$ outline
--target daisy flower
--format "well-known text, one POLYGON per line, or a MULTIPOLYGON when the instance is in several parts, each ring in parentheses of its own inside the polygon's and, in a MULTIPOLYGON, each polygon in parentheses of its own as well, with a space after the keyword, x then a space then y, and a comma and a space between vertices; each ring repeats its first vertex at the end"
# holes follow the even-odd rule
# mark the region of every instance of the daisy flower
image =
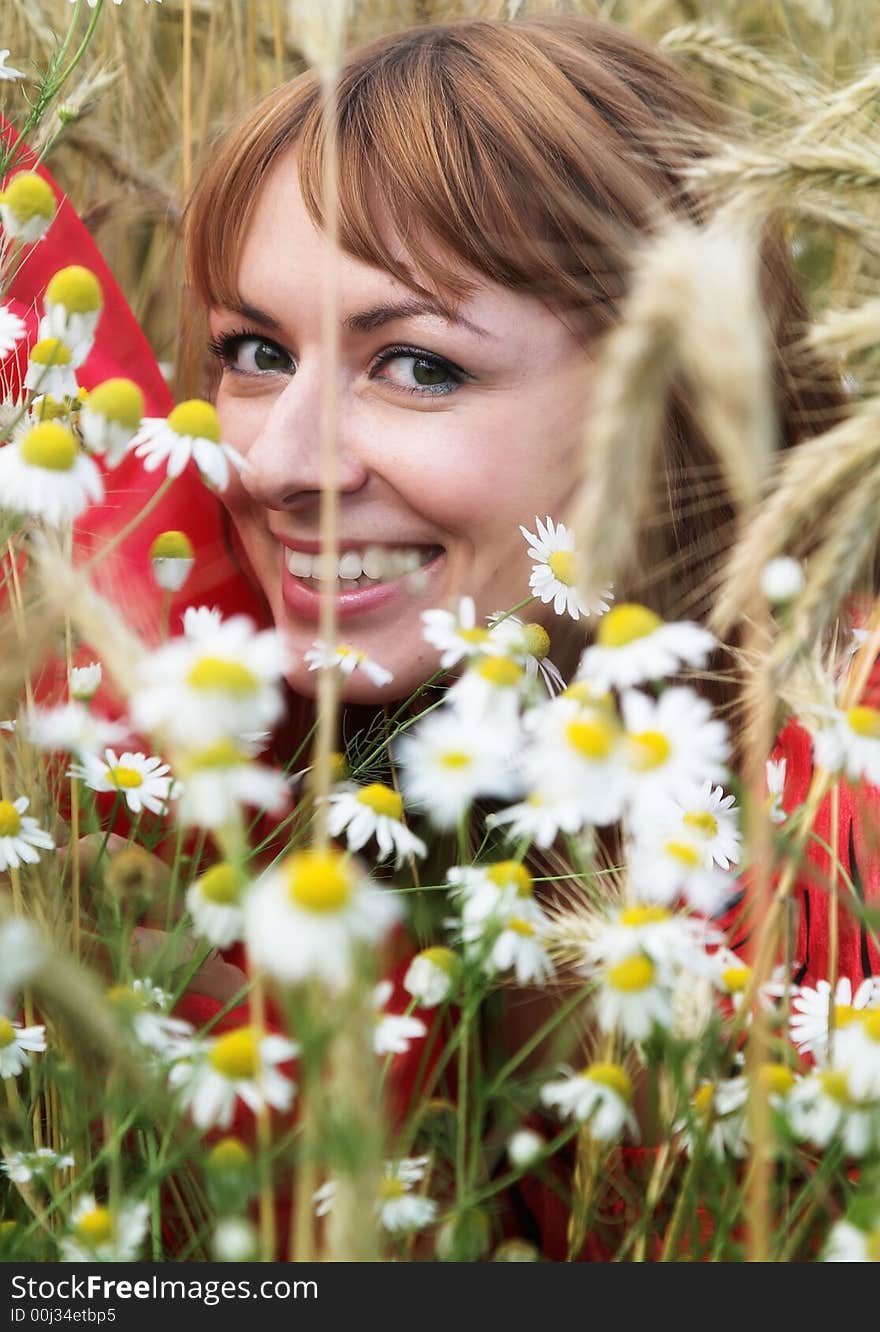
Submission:
POLYGON ((221 622, 216 629, 193 639, 181 635, 156 650, 139 663, 130 707, 134 726, 147 733, 164 731, 170 744, 190 749, 192 736, 197 734, 204 745, 273 725, 284 711, 281 683, 288 655, 278 630, 257 631, 248 616, 236 615, 221 622))
POLYGON ((637 899, 667 906, 683 896, 694 910, 711 917, 723 911, 738 890, 735 881, 726 873, 706 864, 703 842, 699 835, 664 836, 656 834, 640 834, 638 841, 630 844, 628 860, 630 890, 637 899))
POLYGON ((854 1010, 853 1016, 843 1022, 835 1037, 835 1066, 845 1071, 848 1076, 851 1093, 858 1100, 880 1097, 880 1008, 870 1007, 861 1010, 854 1010))
POLYGON ((205 748, 181 756, 178 765, 184 786, 179 795, 178 816, 182 823, 210 829, 219 828, 235 819, 243 805, 251 806, 262 811, 278 812, 285 804, 289 794, 288 780, 282 772, 255 761, 246 747, 236 741, 225 739, 205 748))
POLYGON ((777 761, 767 760, 766 765, 766 778, 769 806, 768 814, 771 821, 777 825, 785 822, 787 815, 782 803, 784 792, 787 763, 787 759, 783 758, 777 761))
POLYGON ((606 1032, 619 1030, 628 1040, 637 1041, 645 1040, 655 1027, 668 1028, 673 1019, 669 995, 655 963, 643 953, 634 953, 628 957, 604 967, 597 975, 598 985, 596 1000, 599 1025, 606 1032))
POLYGON ((519 786, 514 763, 520 732, 468 714, 463 717, 449 710, 432 713, 420 720, 417 726, 394 743, 394 757, 401 769, 401 779, 405 795, 413 804, 425 807, 432 823, 439 828, 453 828, 478 796, 512 797, 519 786))
POLYGON ((24 335, 26 330, 24 322, 6 305, 0 305, 0 360, 8 355, 24 335))
POLYGON ((523 774, 529 788, 550 796, 567 807, 575 798, 581 809, 583 823, 604 827, 617 821, 624 811, 628 781, 622 730, 613 709, 582 704, 573 697, 562 695, 532 713, 530 728, 534 737, 520 760, 523 774))
POLYGON ((813 747, 816 764, 830 772, 844 771, 852 781, 864 780, 873 785, 880 785, 880 709, 864 705, 858 705, 847 710, 827 709, 824 715, 825 724, 813 732, 813 747))
MULTIPOLYGON (((803 986, 793 989, 789 1022, 790 1037, 797 1050, 823 1064, 827 1058, 829 1042, 829 1023, 831 1007, 831 987, 828 980, 819 979, 815 987, 803 986)), ((841 1030, 856 1018, 860 1011, 880 1007, 880 977, 869 977, 862 981, 854 993, 849 977, 841 977, 837 982, 834 999, 835 1031, 841 1030)))
POLYGON ((821 1255, 821 1261, 830 1262, 871 1262, 880 1261, 880 1227, 870 1231, 858 1227, 847 1221, 837 1221, 829 1233, 824 1250, 821 1255))
POLYGON ((710 703, 688 687, 671 687, 657 700, 637 691, 627 691, 621 703, 625 735, 631 826, 635 828, 640 820, 654 821, 658 805, 677 799, 695 785, 724 779, 729 748, 728 733, 725 724, 713 717, 710 703))
POLYGON ((68 428, 55 421, 45 421, 33 426, 0 449, 0 509, 41 518, 52 526, 69 523, 79 516, 93 503, 104 499, 104 486, 98 467, 78 446, 75 438, 68 428))
POLYGON ((187 581, 195 562, 192 542, 184 532, 177 530, 167 530, 158 534, 149 548, 149 556, 153 577, 157 585, 165 591, 179 591, 187 581))
POLYGON ((554 967, 542 937, 541 925, 524 914, 509 917, 504 922, 483 962, 483 968, 489 975, 502 974, 511 970, 515 972, 517 983, 521 986, 532 984, 542 986, 554 974, 554 967))
POLYGON ((393 895, 374 886, 350 860, 335 850, 309 849, 295 852, 259 878, 245 900, 245 936, 250 960, 282 983, 297 984, 314 977, 337 989, 344 988, 350 977, 357 946, 379 944, 401 915, 393 895))
POLYGON ((193 882, 188 889, 185 901, 197 933, 208 940, 214 947, 225 948, 244 937, 244 915, 243 900, 249 883, 227 862, 219 862, 193 882))
POLYGON ((618 1063, 595 1062, 578 1073, 570 1072, 565 1078, 545 1084, 541 1089, 540 1096, 543 1103, 557 1110, 561 1116, 587 1126, 591 1137, 598 1142, 613 1142, 620 1138, 625 1128, 637 1139, 639 1130, 632 1110, 633 1089, 630 1077, 618 1063))
POLYGON ((24 383, 25 388, 51 398, 58 402, 77 397, 79 389, 75 373, 75 364, 73 351, 57 337, 43 337, 31 347, 24 383))
POLYGON ((102 681, 102 665, 98 662, 93 662, 83 667, 72 667, 69 674, 69 691, 71 699, 80 702, 89 702, 95 695, 102 681))
POLYGON ((0 1078, 6 1079, 15 1077, 30 1064, 30 1052, 44 1052, 46 1048, 45 1026, 39 1025, 24 1027, 0 1015, 0 1078))
MULTIPOLYGON (((379 1187, 376 1209, 380 1223, 385 1230, 392 1234, 412 1232, 432 1224, 437 1215, 437 1203, 427 1197, 412 1192, 413 1186, 422 1180, 429 1157, 423 1156, 386 1162, 379 1187)), ((325 1216, 331 1211, 338 1191, 337 1181, 331 1177, 313 1195, 316 1216, 325 1216)))
POLYGON ((178 404, 166 419, 146 417, 133 441, 133 451, 143 462, 145 471, 153 471, 166 464, 168 478, 177 478, 192 459, 204 479, 220 492, 228 486, 230 463, 240 471, 247 466, 246 459, 222 439, 219 417, 213 405, 203 400, 193 399, 178 404))
POLYGON ((475 659, 447 692, 447 703, 462 714, 491 715, 500 725, 513 724, 530 683, 524 667, 510 657, 503 655, 484 655, 475 659))
POLYGON ((37 1177, 42 1177, 49 1170, 64 1170, 73 1168, 75 1164, 73 1156, 57 1152, 49 1148, 40 1148, 30 1152, 11 1153, 0 1161, 0 1168, 15 1184, 27 1184, 37 1177))
POLYGON ((454 866, 447 871, 447 880, 451 886, 452 896, 461 909, 467 940, 479 939, 487 923, 496 923, 531 909, 533 904, 534 879, 524 865, 513 859, 484 865, 454 866))
POLYGON ((50 185, 36 171, 19 171, 11 176, 0 196, 0 220, 9 239, 26 244, 34 243, 44 235, 54 218, 57 207, 55 195, 50 185))
POLYGON ((517 843, 524 838, 542 848, 548 848, 554 843, 561 832, 573 835, 580 831, 587 822, 583 806, 576 796, 536 789, 529 792, 523 801, 488 815, 486 821, 488 827, 506 827, 509 839, 517 843))
POLYGON ((446 1002, 455 990, 462 971, 461 959, 450 949, 440 946, 434 946, 421 951, 411 961, 403 979, 403 988, 424 1008, 432 1008, 446 1002))
POLYGON ((172 1017, 165 1012, 170 1002, 170 996, 147 980, 136 979, 131 986, 119 985, 112 987, 107 994, 107 1000, 130 1027, 140 1044, 165 1058, 175 1058, 189 1050, 194 1032, 192 1025, 184 1020, 172 1017))
POLYGON ((797 1138, 810 1141, 823 1150, 834 1140, 840 1140, 848 1156, 859 1158, 875 1149, 880 1133, 876 1101, 857 1101, 852 1095, 847 1074, 842 1069, 824 1068, 801 1080, 791 1095, 788 1108, 788 1120, 797 1138))
POLYGON ((419 1019, 407 1014, 388 1013, 383 1011, 393 992, 393 984, 388 980, 378 983, 373 994, 373 1003, 376 1015, 373 1039, 374 1050, 377 1055, 400 1054, 409 1050, 411 1040, 423 1037, 427 1031, 425 1024, 419 1019))
POLYGON ((0 81, 13 81, 27 77, 25 73, 5 64, 7 59, 11 51, 7 48, 0 51, 0 81))
POLYGON ((531 622, 525 622, 515 615, 497 611, 489 617, 491 643, 500 643, 505 653, 520 661, 530 679, 535 679, 540 675, 549 696, 553 697, 565 688, 565 682, 561 673, 549 657, 551 645, 550 635, 542 625, 531 622))
POLYGON ((86 447, 91 453, 101 455, 106 466, 113 469, 127 455, 141 423, 145 404, 143 392, 132 380, 125 378, 111 378, 91 390, 79 413, 79 425, 86 447))
POLYGON ((320 640, 316 640, 312 647, 304 655, 304 660, 308 663, 310 671, 326 668, 338 668, 343 676, 349 676, 359 669, 375 685, 380 687, 391 682, 393 678, 393 674, 375 662, 364 652, 350 645, 341 642, 331 649, 320 640))
POLYGON ((77 1203, 72 1213, 70 1233, 59 1241, 61 1261, 95 1263, 136 1261, 148 1228, 150 1207, 148 1202, 125 1202, 116 1210, 97 1202, 94 1195, 84 1195, 77 1203))
POLYGON ((49 282, 44 295, 44 314, 40 323, 38 335, 40 339, 59 339, 70 351, 73 365, 81 365, 91 350, 103 304, 102 290, 97 278, 91 270, 80 265, 71 265, 56 272, 49 282))
POLYGON ((138 814, 145 810, 161 815, 166 813, 169 802, 176 794, 174 778, 167 775, 170 771, 169 765, 163 763, 160 757, 125 751, 119 757, 112 748, 107 748, 102 756, 84 754, 82 761, 71 765, 67 775, 80 779, 91 789, 100 792, 117 792, 123 797, 130 812, 138 814))
POLYGON ((462 660, 480 653, 490 653, 495 650, 488 628, 476 625, 474 599, 468 595, 460 599, 457 611, 453 612, 441 609, 432 609, 422 612, 423 638, 441 653, 440 669, 449 669, 462 660))
POLYGON ((232 1120, 237 1100, 242 1100, 255 1115, 268 1106, 284 1112, 289 1108, 295 1092, 295 1084, 277 1069, 279 1064, 291 1060, 298 1052, 298 1046, 281 1036, 261 1034, 253 1027, 243 1026, 211 1040, 200 1041, 169 1070, 169 1086, 180 1091, 180 1105, 189 1110, 194 1123, 199 1128, 228 1127, 232 1120))
POLYGON ((404 860, 414 856, 423 857, 428 853, 425 843, 411 832, 402 821, 403 803, 401 796, 393 789, 380 783, 372 783, 362 787, 351 786, 329 795, 328 832, 333 838, 345 831, 349 850, 357 851, 375 836, 379 849, 379 861, 395 856, 395 867, 399 867, 404 860))
POLYGON ((55 843, 50 834, 40 827, 36 819, 25 814, 29 806, 29 798, 22 796, 13 801, 0 800, 0 872, 10 869, 18 869, 23 863, 37 864, 41 850, 53 850, 55 843))
POLYGON ((606 612, 613 593, 608 588, 591 605, 578 589, 579 560, 576 553, 573 533, 561 523, 557 524, 548 516, 544 524, 536 517, 537 536, 521 525, 520 531, 528 543, 528 555, 535 561, 530 578, 530 590, 545 604, 552 601, 556 615, 568 614, 576 622, 581 616, 602 615, 606 612))
POLYGON ((690 1114, 673 1125, 674 1131, 681 1133, 683 1145, 688 1154, 692 1154, 698 1143, 705 1141, 709 1151, 720 1160, 729 1155, 740 1160, 748 1154, 748 1138, 746 1109, 748 1097, 748 1084, 745 1078, 737 1077, 716 1083, 708 1081, 702 1083, 691 1099, 690 1114))
POLYGON ((683 835, 690 842, 702 848, 706 869, 715 866, 725 871, 740 862, 741 836, 738 824, 739 809, 732 794, 725 794, 722 787, 713 785, 712 781, 706 781, 678 794, 671 810, 663 813, 664 833, 671 836, 683 835))
POLYGON ((707 972, 707 948, 720 941, 722 935, 698 918, 673 912, 661 905, 641 903, 622 906, 612 911, 606 920, 602 921, 584 945, 584 968, 588 973, 599 967, 610 967, 638 953, 644 954, 665 978, 677 969, 694 975, 707 972))
POLYGON ((78 700, 52 708, 34 710, 27 716, 26 727, 29 741, 38 748, 53 751, 72 752, 82 756, 105 751, 109 745, 116 745, 126 738, 128 731, 125 726, 95 715, 78 700))
POLYGON ((644 682, 666 678, 686 665, 702 667, 716 644, 715 638, 699 625, 689 622, 667 624, 647 608, 636 603, 623 603, 610 610, 598 627, 595 643, 584 650, 578 669, 578 677, 587 679, 599 689, 625 689, 644 682))

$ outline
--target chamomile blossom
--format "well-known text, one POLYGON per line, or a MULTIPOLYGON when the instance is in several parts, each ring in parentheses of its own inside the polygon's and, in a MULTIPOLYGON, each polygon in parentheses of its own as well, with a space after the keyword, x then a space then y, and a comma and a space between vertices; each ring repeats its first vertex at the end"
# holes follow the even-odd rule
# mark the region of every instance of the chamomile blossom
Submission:
POLYGON ((387 980, 379 983, 375 988, 373 995, 373 1003, 376 1015, 373 1037, 373 1048, 377 1055, 399 1054, 408 1051, 411 1040, 425 1037, 427 1030, 425 1023, 407 1013, 391 1013, 384 1011, 393 991, 393 984, 387 980))
POLYGON ((428 853, 425 843, 411 832, 403 821, 403 801, 398 792, 381 783, 371 783, 361 787, 351 786, 330 793, 327 828, 330 835, 336 837, 345 831, 348 850, 357 851, 372 838, 377 839, 380 861, 394 857, 396 868, 412 856, 423 857, 428 853))
POLYGON ((192 917, 196 931, 215 947, 226 948, 244 936, 244 916, 243 901, 249 883, 229 862, 219 862, 210 868, 190 885, 186 895, 186 907, 192 917))
POLYGON ((682 1144, 690 1156, 699 1144, 704 1143, 712 1154, 719 1160, 728 1155, 740 1160, 748 1154, 748 1133, 746 1109, 748 1098, 748 1083, 745 1077, 736 1077, 717 1082, 705 1081, 697 1089, 691 1099, 688 1113, 673 1124, 674 1131, 681 1133, 682 1144))
POLYGON ((72 1169, 75 1164, 73 1156, 58 1152, 50 1148, 39 1148, 29 1152, 12 1152, 0 1161, 0 1168, 15 1184, 28 1184, 35 1178, 42 1178, 48 1171, 72 1169))
POLYGON ((26 330, 24 322, 7 305, 0 305, 0 358, 7 356, 14 348, 24 335, 26 330))
POLYGON ((82 265, 70 265, 56 272, 48 283, 44 296, 44 315, 40 322, 39 339, 52 338, 58 339, 71 350, 72 364, 81 365, 91 350, 103 304, 103 295, 99 281, 92 271, 82 265))
POLYGON ((475 603, 471 596, 460 597, 457 610, 433 609, 422 612, 423 638, 440 652, 440 668, 446 670, 456 665, 461 661, 481 653, 488 653, 494 650, 489 628, 476 624, 475 603))
POLYGON ((237 1100, 242 1100, 255 1115, 268 1106, 284 1112, 288 1109, 295 1093, 295 1084, 279 1070, 278 1065, 290 1061, 298 1052, 297 1046, 282 1036, 262 1034, 252 1027, 244 1025, 213 1039, 199 1040, 169 1070, 169 1087, 180 1091, 180 1107, 189 1110, 194 1123, 199 1128, 228 1127, 232 1120, 237 1100))
POLYGON ((126 456, 138 431, 143 415, 145 402, 142 390, 132 380, 125 378, 112 378, 101 383, 90 392, 79 413, 79 426, 86 446, 91 453, 100 455, 107 466, 113 469, 126 456))
POLYGON ((462 713, 493 718, 500 726, 513 724, 520 707, 530 689, 530 680, 523 666, 509 656, 496 654, 476 656, 447 692, 447 705, 462 713))
POLYGON ((500 644, 506 653, 521 663, 530 679, 541 678, 549 696, 553 697, 565 688, 565 682, 561 673, 549 657, 551 645, 550 635, 542 625, 532 622, 525 622, 515 615, 496 611, 489 618, 491 642, 500 644))
POLYGON ((189 1050, 194 1033, 191 1023, 167 1014, 171 996, 148 980, 138 978, 130 985, 116 985, 107 992, 107 1000, 125 1024, 130 1027, 140 1044, 163 1058, 176 1058, 189 1050))
POLYGON ((642 902, 622 905, 612 910, 606 918, 596 925, 583 945, 583 968, 589 973, 597 968, 612 966, 637 953, 643 953, 665 977, 679 970, 695 975, 709 972, 707 949, 720 941, 721 934, 699 918, 672 911, 665 906, 642 902))
POLYGON ((0 1078, 7 1079, 16 1077, 30 1064, 30 1054, 45 1052, 46 1044, 45 1026, 41 1025, 24 1026, 0 1015, 0 1078))
POLYGON ((32 426, 0 449, 0 509, 37 517, 54 526, 71 522, 104 496, 104 486, 98 467, 79 447, 71 431, 57 421, 44 421, 32 426))
POLYGON ((97 1202, 95 1196, 90 1194, 80 1198, 72 1211, 69 1233, 58 1241, 61 1261, 95 1263, 136 1261, 148 1230, 150 1210, 149 1202, 123 1201, 117 1209, 97 1202))
POLYGON ((244 457, 222 439, 219 417, 213 405, 199 398, 179 403, 166 418, 145 418, 132 443, 133 452, 142 460, 144 469, 149 472, 165 466, 168 478, 179 477, 189 462, 193 461, 204 479, 219 491, 225 490, 229 482, 230 464, 240 471, 247 465, 244 457))
POLYGON ((380 687, 393 681, 393 674, 370 658, 364 651, 345 643, 340 643, 333 647, 329 647, 320 640, 316 640, 312 647, 305 652, 304 657, 310 671, 326 668, 337 668, 343 676, 350 676, 358 669, 375 685, 380 687))
POLYGON ((667 906, 683 897, 694 910, 711 917, 723 911, 737 891, 735 883, 728 874, 705 862, 705 852, 702 836, 690 830, 677 835, 673 829, 672 836, 656 831, 651 834, 642 834, 630 847, 628 859, 630 890, 637 899, 667 906))
POLYGON ((779 761, 767 760, 765 769, 768 798, 768 814, 771 822, 778 825, 785 822, 787 815, 782 803, 784 793, 787 764, 787 759, 783 757, 779 761))
POLYGON ((800 1081, 789 1099, 787 1118, 795 1135, 802 1140, 808 1140, 821 1149, 827 1148, 832 1141, 839 1140, 848 1156, 859 1158, 875 1148, 880 1137, 880 1111, 875 1100, 858 1101, 852 1094, 846 1070, 835 1068, 820 1068, 800 1081))
POLYGON ((643 682, 665 678, 686 666, 703 666, 717 642, 707 630, 692 622, 665 623, 653 612, 638 603, 622 603, 608 612, 599 625, 595 643, 584 649, 578 669, 578 676, 589 680, 599 689, 626 689, 643 682))
POLYGON ((441 946, 433 946, 423 950, 412 959, 403 978, 403 987, 422 1008, 431 1008, 446 1002, 454 992, 462 972, 462 961, 451 949, 441 946))
POLYGON ((487 816, 486 822, 488 827, 505 827, 510 840, 515 843, 525 839, 541 848, 548 848, 554 843, 561 832, 573 835, 582 829, 586 821, 583 805, 576 795, 537 788, 529 791, 524 800, 487 816))
POLYGON ((547 949, 545 917, 530 910, 519 915, 512 915, 504 919, 483 960, 483 969, 490 975, 504 974, 509 971, 513 972, 519 985, 543 985, 554 975, 554 966, 547 949))
POLYGON ((452 866, 447 872, 447 879, 451 887, 451 894, 461 913, 465 941, 470 942, 482 937, 486 923, 498 923, 514 915, 533 912, 534 878, 522 863, 514 860, 505 860, 482 865, 452 866))
POLYGON ((529 790, 541 792, 568 805, 574 796, 582 811, 582 822, 597 826, 605 826, 619 820, 625 806, 628 784, 623 735, 618 719, 611 707, 584 705, 574 697, 563 695, 533 711, 531 719, 532 741, 521 758, 521 768, 529 790))
POLYGON ((554 611, 558 615, 566 614, 576 621, 582 616, 600 616, 606 612, 612 596, 611 590, 607 589, 591 604, 580 591, 578 585, 579 566, 573 532, 561 523, 556 524, 549 515, 543 524, 539 518, 535 519, 537 535, 520 524, 520 530, 528 544, 528 555, 534 562, 530 577, 530 590, 545 604, 552 602, 554 611))
POLYGON ((94 696, 101 684, 103 672, 100 662, 92 662, 82 667, 72 667, 69 674, 69 691, 71 699, 82 702, 89 702, 94 696))
MULTIPOLYGON (((413 1232, 432 1224, 437 1214, 437 1202, 423 1195, 414 1193, 412 1188, 423 1179, 428 1160, 427 1156, 385 1162, 375 1208, 382 1228, 392 1234, 413 1232)), ((313 1195, 315 1214, 320 1217, 328 1214, 333 1207, 338 1189, 337 1181, 331 1177, 313 1195)))
POLYGON ((39 240, 46 232, 54 219, 57 209, 56 197, 49 183, 35 171, 18 171, 11 176, 0 196, 0 220, 8 238, 28 245, 39 240))
POLYGON ((151 544, 149 551, 150 566, 156 585, 166 591, 179 591, 185 584, 193 568, 195 562, 193 545, 186 533, 179 530, 167 530, 158 534, 151 544))
POLYGON ((851 1094, 858 1100, 880 1097, 880 1008, 871 1006, 861 1010, 854 1010, 849 1020, 844 1019, 835 1034, 834 1066, 847 1072, 851 1094))
POLYGON ((620 1031, 625 1038, 634 1041, 645 1040, 655 1028, 667 1029, 673 1020, 669 991, 657 966, 645 953, 638 952, 606 966, 597 972, 596 1011, 600 1027, 607 1032, 620 1031))
POLYGON ((209 829, 219 828, 233 820, 244 805, 264 811, 277 812, 286 804, 289 793, 288 780, 282 772, 256 761, 249 748, 239 741, 223 739, 211 745, 184 753, 178 760, 178 770, 183 781, 182 789, 179 793, 178 816, 182 823, 209 829))
POLYGON ((628 770, 629 825, 636 828, 641 820, 655 821, 657 808, 664 803, 679 799, 696 784, 723 780, 726 773, 725 762, 729 754, 728 732, 724 723, 713 717, 711 705, 690 687, 670 687, 657 700, 633 689, 624 694, 621 703, 625 738, 625 758, 628 770))
POLYGON ((880 1261, 880 1226, 870 1231, 854 1225, 850 1222, 844 1220, 836 1222, 832 1227, 821 1255, 821 1262, 873 1262, 880 1261))
POLYGON ((564 1078, 545 1084, 541 1089, 540 1096, 543 1103, 557 1110, 561 1117, 586 1125, 592 1138, 598 1142, 613 1142, 620 1138, 626 1129, 637 1139, 638 1127, 632 1110, 633 1092, 632 1080, 621 1065, 608 1062, 596 1062, 577 1072, 569 1072, 564 1078))
MULTIPOLYGON (((829 1044, 829 1023, 831 1011, 831 986, 827 979, 819 979, 814 987, 801 985, 793 990, 789 1020, 789 1029, 791 1040, 800 1053, 810 1056, 819 1063, 824 1063, 827 1057, 829 1044)), ((872 976, 862 981, 854 992, 849 977, 842 977, 837 981, 834 997, 835 1030, 840 1030, 850 1023, 861 1011, 880 1007, 880 978, 872 976)))
POLYGON ((38 748, 52 751, 71 752, 82 758, 87 754, 97 754, 105 751, 108 746, 123 743, 129 731, 123 724, 106 719, 93 713, 80 701, 74 700, 69 703, 43 709, 35 708, 27 716, 26 727, 29 741, 38 748))
POLYGON ((309 849, 295 852, 256 881, 245 901, 245 935, 249 955, 253 963, 284 984, 297 984, 314 977, 339 990, 350 980, 356 948, 378 944, 398 920, 401 912, 393 895, 374 886, 351 861, 335 850, 309 849))
POLYGON ((0 50, 0 81, 15 81, 19 79, 23 79, 27 77, 25 73, 7 65, 6 62, 10 54, 10 48, 0 50))
POLYGON ((257 631, 249 616, 236 615, 222 621, 215 629, 194 639, 182 635, 157 649, 138 664, 130 707, 134 725, 146 733, 164 732, 170 744, 189 749, 194 734, 206 746, 224 738, 244 736, 247 732, 273 725, 283 713, 281 683, 288 655, 278 630, 257 631))
POLYGON ((671 808, 663 811, 663 833, 670 836, 682 835, 702 850, 705 866, 727 870, 739 863, 741 848, 741 835, 738 821, 739 811, 733 794, 725 794, 723 788, 706 781, 679 792, 671 808))
POLYGON ((394 756, 401 769, 401 780, 405 796, 414 804, 425 808, 432 823, 439 828, 453 828, 478 796, 510 797, 516 794, 519 782, 515 762, 519 732, 513 727, 500 727, 493 722, 468 714, 461 716, 452 709, 429 714, 394 744, 394 756))
POLYGON ((48 396, 57 401, 77 398, 79 388, 75 373, 76 366, 73 352, 60 338, 46 337, 41 339, 31 347, 24 383, 25 388, 48 396))
POLYGON ((176 795, 176 783, 170 774, 170 768, 160 757, 127 751, 118 756, 114 749, 107 748, 103 755, 85 754, 81 762, 75 762, 70 767, 68 775, 80 779, 91 789, 97 792, 116 792, 122 797, 131 813, 138 814, 145 810, 160 815, 167 812, 170 800, 176 795))
POLYGON ((10 869, 18 869, 23 864, 37 864, 41 851, 53 849, 55 844, 50 834, 40 827, 36 819, 26 814, 30 802, 27 797, 21 796, 12 801, 0 799, 0 872, 10 869))
POLYGON ((880 709, 863 704, 846 709, 826 709, 821 722, 813 731, 813 747, 816 764, 830 772, 844 771, 852 781, 866 780, 871 785, 880 785, 880 709))

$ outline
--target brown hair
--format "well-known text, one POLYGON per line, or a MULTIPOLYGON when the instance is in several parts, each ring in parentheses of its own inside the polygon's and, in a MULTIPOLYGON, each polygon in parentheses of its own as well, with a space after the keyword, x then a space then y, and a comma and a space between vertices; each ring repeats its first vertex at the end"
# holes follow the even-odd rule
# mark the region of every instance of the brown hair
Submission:
MULTIPOLYGON (((346 253, 388 272, 417 291, 454 302, 468 293, 462 263, 485 279, 541 297, 589 338, 613 323, 626 283, 634 235, 652 228, 665 211, 700 218, 700 202, 683 186, 682 169, 705 151, 706 135, 720 125, 717 107, 668 62, 622 28, 585 18, 548 16, 509 22, 468 20, 409 29, 358 48, 345 60, 336 89, 340 243, 346 253), (415 272, 396 258, 387 245, 388 224, 404 241, 415 272)), ((316 224, 322 224, 322 163, 327 141, 319 78, 309 71, 269 94, 214 150, 186 213, 188 279, 202 304, 236 304, 236 276, 242 241, 260 188, 281 156, 295 144, 302 194, 316 224)), ((642 541, 643 584, 625 590, 665 614, 701 614, 732 533, 733 509, 720 489, 711 456, 680 392, 670 402, 664 476, 653 479, 661 512, 642 541)), ((840 403, 834 383, 803 351, 805 312, 779 234, 768 234, 763 247, 762 290, 775 344, 775 377, 780 444, 786 446, 832 421, 840 403)))

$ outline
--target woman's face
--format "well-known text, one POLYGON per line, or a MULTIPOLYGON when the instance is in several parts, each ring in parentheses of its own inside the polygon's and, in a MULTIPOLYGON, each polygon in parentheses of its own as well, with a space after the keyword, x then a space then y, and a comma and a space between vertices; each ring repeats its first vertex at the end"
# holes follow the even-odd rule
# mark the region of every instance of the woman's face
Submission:
MULTIPOLYGON (((538 300, 483 280, 452 318, 382 271, 337 252, 340 352, 336 390, 336 425, 340 563, 334 568, 339 640, 362 650, 393 673, 393 683, 378 688, 359 671, 345 678, 344 697, 353 702, 405 698, 437 668, 438 653, 421 639, 421 611, 437 607, 454 608, 461 594, 474 597, 478 617, 509 609, 528 595, 530 564, 519 524, 532 528, 536 517, 565 520, 572 508, 582 442, 588 371, 587 355, 566 326, 538 300)), ((292 153, 273 170, 259 198, 244 242, 237 282, 240 308, 211 310, 211 334, 224 366, 217 402, 225 440, 247 457, 247 466, 224 497, 275 621, 291 646, 290 684, 300 692, 314 695, 317 677, 302 659, 319 634, 318 578, 322 396, 328 371, 322 346, 323 280, 331 246, 307 215, 292 153)), ((546 624, 553 637, 552 610, 535 602, 522 615, 546 624)))

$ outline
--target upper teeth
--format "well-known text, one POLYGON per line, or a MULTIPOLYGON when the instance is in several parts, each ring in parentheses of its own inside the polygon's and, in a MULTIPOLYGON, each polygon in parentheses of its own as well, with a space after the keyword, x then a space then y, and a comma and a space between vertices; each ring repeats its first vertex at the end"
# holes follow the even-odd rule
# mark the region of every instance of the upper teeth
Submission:
POLYGON ((362 551, 348 550, 337 559, 327 560, 323 554, 316 555, 285 548, 285 562, 290 573, 299 578, 324 578, 354 581, 364 576, 376 580, 387 580, 413 573, 433 558, 437 548, 426 547, 400 548, 370 546, 362 551), (325 573, 325 563, 330 564, 325 573))

